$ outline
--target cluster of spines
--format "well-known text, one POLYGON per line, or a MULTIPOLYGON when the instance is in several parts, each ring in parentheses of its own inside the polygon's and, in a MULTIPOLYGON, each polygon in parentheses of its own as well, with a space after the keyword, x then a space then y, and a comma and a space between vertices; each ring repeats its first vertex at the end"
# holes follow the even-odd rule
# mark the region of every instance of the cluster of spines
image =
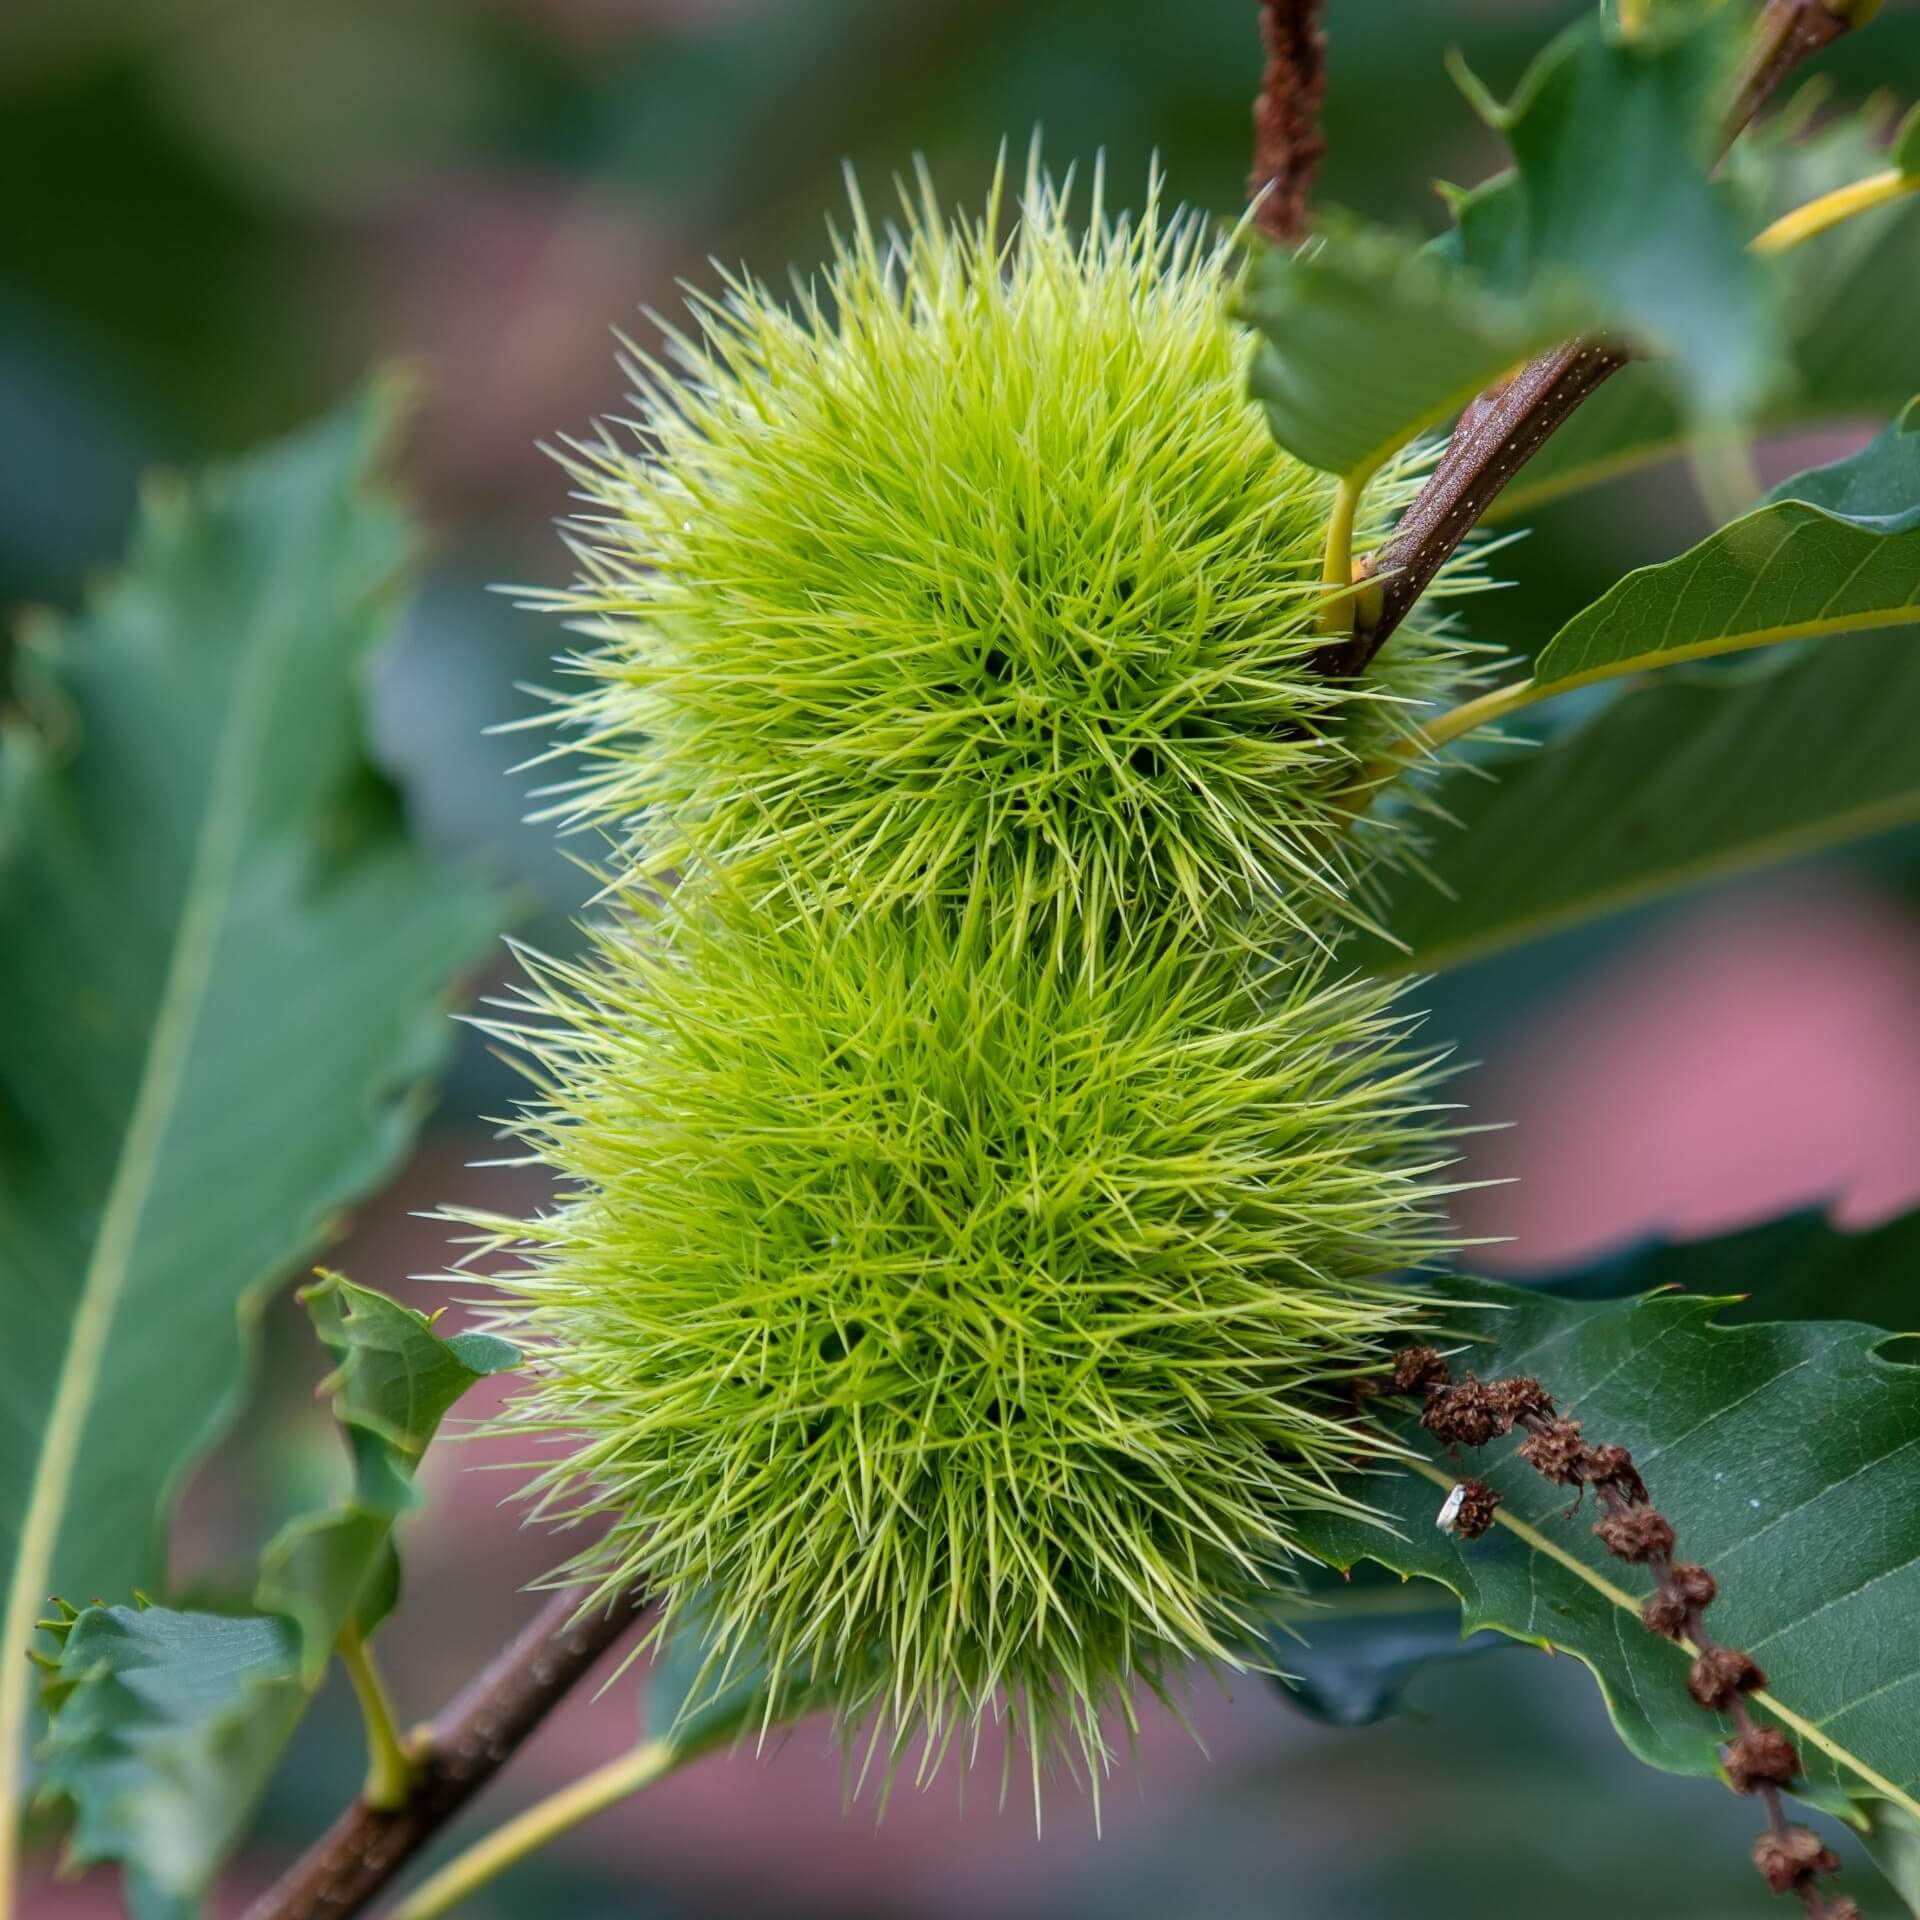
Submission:
MULTIPOLYGON (((615 833, 626 868, 681 875, 710 862, 762 900, 788 888, 869 911, 924 898, 952 906, 983 884, 1053 915, 1062 945, 1118 915, 1177 910, 1197 927, 1247 906, 1315 931, 1359 915, 1362 872, 1392 830, 1354 820, 1353 782, 1472 669, 1444 618, 1408 635, 1357 685, 1327 676, 1322 547, 1333 483, 1278 452, 1244 390, 1249 344, 1223 308, 1231 251, 1192 214, 1162 215, 1156 183, 1138 220, 1108 220, 1098 174, 1084 232, 1035 164, 1013 238, 1003 238, 999 179, 979 221, 946 222, 924 173, 895 233, 879 233, 854 195, 852 229, 820 285, 801 284, 791 311, 738 276, 720 298, 696 298, 692 331, 666 326, 667 359, 627 349, 642 411, 638 450, 612 428, 563 454, 588 509, 572 526, 581 583, 546 599, 593 642, 567 662, 574 684, 556 698, 566 776, 545 792, 551 818, 615 833)), ((1408 455, 1369 488, 1359 537, 1384 530, 1418 484, 1420 457, 1408 455)), ((1485 584, 1473 557, 1450 571, 1442 595, 1485 584)))

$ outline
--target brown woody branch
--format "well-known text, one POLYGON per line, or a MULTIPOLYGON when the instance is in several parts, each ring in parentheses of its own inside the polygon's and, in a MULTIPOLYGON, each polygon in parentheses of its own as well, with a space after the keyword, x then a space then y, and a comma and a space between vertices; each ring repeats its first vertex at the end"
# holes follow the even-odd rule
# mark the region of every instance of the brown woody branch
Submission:
MULTIPOLYGON (((1353 637, 1325 655, 1328 674, 1349 679, 1362 672, 1506 485, 1547 440, 1630 357, 1618 344, 1594 338, 1554 348, 1469 404, 1432 474, 1386 543, 1362 563, 1363 573, 1381 581, 1381 593, 1356 621, 1353 637)), ((1874 0, 1769 0, 1756 29, 1723 130, 1723 144, 1730 144, 1795 68, 1870 14, 1874 0)))
POLYGON ((1254 225, 1270 239, 1291 246, 1308 234, 1311 187, 1326 144, 1320 126, 1325 80, 1325 41, 1318 22, 1322 0, 1261 0, 1260 21, 1266 60, 1260 92, 1253 107, 1254 136, 1249 195, 1255 202, 1254 225))
POLYGON ((1769 0, 1756 29, 1739 81, 1726 135, 1730 144, 1794 69, 1870 15, 1876 0, 1769 0))
POLYGON ((1327 672, 1342 678, 1357 677, 1521 467, 1605 380, 1627 363, 1625 350, 1596 341, 1570 343, 1551 350, 1469 403, 1431 475, 1386 543, 1364 562, 1366 574, 1381 580, 1377 617, 1357 626, 1353 637, 1327 656, 1327 672))
MULTIPOLYGON (((1527 1433, 1518 1455, 1551 1483, 1576 1488, 1576 1498, 1592 1487, 1603 1513, 1593 1530, 1612 1557, 1647 1568, 1656 1585, 1640 1611, 1645 1629, 1694 1649, 1687 1685, 1692 1698, 1704 1710, 1728 1715, 1735 1735, 1720 1751, 1729 1781, 1737 1792, 1757 1796, 1765 1809, 1768 1826, 1754 1846, 1754 1863, 1775 1893, 1795 1892, 1811 1920, 1860 1920, 1860 1910, 1850 1898, 1826 1899, 1817 1876, 1838 1870, 1839 1861, 1814 1832, 1787 1821, 1780 1794, 1801 1776, 1800 1756, 1783 1732, 1755 1721, 1745 1696, 1766 1686, 1766 1675, 1747 1652, 1717 1643, 1703 1617, 1719 1591, 1707 1568, 1675 1558, 1676 1529, 1654 1506, 1627 1448, 1585 1440, 1579 1420, 1559 1415, 1539 1381, 1526 1376, 1482 1383, 1470 1376, 1456 1384, 1444 1359, 1432 1348, 1416 1347, 1396 1355, 1392 1388, 1422 1396, 1421 1424, 1447 1445, 1479 1447, 1518 1428, 1527 1433)), ((1466 1539, 1476 1537, 1493 1524, 1501 1495, 1482 1481, 1461 1481, 1442 1512, 1443 1525, 1466 1539)))
POLYGON ((356 1800, 322 1839, 247 1910, 243 1920, 345 1920, 381 1891, 419 1850, 460 1813, 522 1745, 558 1703, 639 1620, 646 1596, 637 1589, 618 1604, 579 1615, 579 1596, 560 1592, 435 1722, 417 1755, 420 1774, 404 1806, 381 1811, 356 1800))

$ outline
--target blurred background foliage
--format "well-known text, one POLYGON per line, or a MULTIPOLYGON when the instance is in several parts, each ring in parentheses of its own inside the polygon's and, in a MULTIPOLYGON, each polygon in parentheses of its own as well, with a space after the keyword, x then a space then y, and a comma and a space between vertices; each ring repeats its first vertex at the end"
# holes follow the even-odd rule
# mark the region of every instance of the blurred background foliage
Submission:
MULTIPOLYGON (((487 586, 564 578, 562 476, 533 446, 622 409, 611 327, 639 331, 716 257, 774 280, 815 260, 849 160, 872 192, 923 151, 946 198, 977 198, 1000 145, 1040 127, 1056 168, 1102 151, 1122 201, 1158 153, 1177 196, 1229 214, 1240 204, 1258 49, 1250 0, 10 0, 0 32, 0 609, 73 602, 122 547, 141 471, 240 449, 329 405, 375 360, 410 358, 426 378, 406 476, 431 528, 419 601, 377 684, 377 741, 435 840, 477 854, 519 886, 529 935, 560 943, 586 885, 505 775, 522 749, 482 730, 524 712, 560 635, 487 586)), ((953 1781, 842 1817, 839 1763, 820 1727, 803 1726, 770 1758, 715 1756, 486 1893, 486 1913, 1006 1915, 1469 1914, 1503 1898, 1564 1916, 1711 1917, 1752 1911, 1748 1810, 1715 1788, 1644 1774, 1616 1745, 1593 1690, 1571 1665, 1510 1650, 1416 1678, 1412 1716, 1356 1732, 1301 1719, 1261 1681, 1195 1698, 1211 1759, 1161 1717, 1109 1796, 1105 1841, 1066 1793, 1042 1848, 1023 1809, 995 1810, 992 1759, 964 1799, 953 1781)), ((1467 1226, 1517 1241, 1489 1258, 1531 1266, 1652 1228, 1702 1233, 1803 1203, 1872 1219, 1914 1200, 1920 1163, 1920 961, 1914 836, 1908 834, 1547 941, 1436 983, 1434 1027, 1488 1063, 1467 1085, 1481 1117, 1521 1122, 1476 1151, 1475 1172, 1523 1182, 1467 1198, 1467 1226)), ((1575 4, 1562 0, 1334 0, 1325 199, 1428 231, 1439 224, 1429 182, 1479 178, 1497 150, 1440 65, 1450 44, 1500 93, 1575 4)), ((424 1715, 499 1643, 549 1557, 457 1447, 432 1464, 435 1506, 411 1531, 410 1595, 385 1644, 407 1706, 424 1715)), ((286 1301, 268 1315, 264 1384, 244 1427, 191 1489, 178 1573, 217 1596, 272 1526, 340 1474, 302 1316, 286 1301)), ((1475 604, 1475 632, 1524 652, 1630 565, 1672 554, 1708 526, 1677 467, 1546 508, 1501 563, 1514 587, 1475 604)), ((537 1202, 524 1174, 473 1169, 512 1081, 468 1043, 415 1165, 357 1224, 338 1264, 379 1287, 443 1264, 440 1231, 409 1216, 440 1201, 537 1202)), ((257 1885, 353 1791, 360 1755, 349 1702, 329 1694, 284 1767, 241 1880, 257 1885)), ((564 1712, 490 1804, 494 1816, 627 1743, 638 1679, 564 1712)), ((1920 7, 1899 1, 1820 64, 1841 102, 1920 80, 1920 7)), ((1769 480, 1859 442, 1865 423, 1762 452, 1769 480)), ((38 1893, 47 1915, 112 1910, 106 1884, 38 1893)))

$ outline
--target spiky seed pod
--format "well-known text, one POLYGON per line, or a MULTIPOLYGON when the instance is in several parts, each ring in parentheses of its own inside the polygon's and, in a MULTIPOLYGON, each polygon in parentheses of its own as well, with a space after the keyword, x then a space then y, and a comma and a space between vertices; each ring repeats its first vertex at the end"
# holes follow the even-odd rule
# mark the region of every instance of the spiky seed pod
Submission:
MULTIPOLYGON (((1226 315, 1235 252, 1192 214, 1163 215, 1156 182, 1138 219, 1107 219, 1097 178, 1085 236, 1035 164, 1012 238, 1002 241, 998 184, 983 219, 947 223, 924 176, 896 235, 876 235, 860 200, 823 276, 786 306, 741 278, 718 300, 696 299, 692 333, 669 330, 671 366, 634 350, 637 446, 608 433, 567 457, 589 512, 572 529, 585 577, 556 601, 595 639, 559 709, 575 771, 553 790, 556 813, 612 830, 630 862, 655 871, 720 860, 736 885, 767 894, 790 872, 862 904, 963 896, 986 872, 999 897, 1038 900, 1080 932, 1169 901, 1201 921, 1231 892, 1272 899, 1304 923, 1352 911, 1351 883, 1370 831, 1342 835, 1337 795, 1460 676, 1462 648, 1431 631, 1402 631, 1358 685, 1328 678, 1317 621, 1331 482, 1277 450, 1244 387, 1250 343, 1226 315)), ((1384 525, 1412 486, 1406 465, 1373 483, 1365 515, 1384 525)))
POLYGON ((1285 1576, 1294 1519, 1304 1508, 1356 1509, 1351 1388, 1418 1325, 1417 1295, 1378 1278, 1440 1254, 1448 1243, 1432 1176, 1447 1155, 1431 1056, 1414 1046, 1388 986, 1331 979, 1320 957, 1281 969, 1197 932, 1117 938, 1085 968, 1058 966, 982 894, 971 910, 769 915, 706 887, 603 928, 583 964, 533 959, 520 1011, 494 1030, 527 1053, 546 1095, 517 1131, 570 1192, 536 1221, 474 1223, 525 1257, 505 1282, 537 1382, 508 1418, 564 1442, 536 1489, 541 1511, 611 1523, 566 1575, 616 1589, 643 1571, 670 1607, 697 1605, 726 1657, 763 1645, 775 1671, 833 1675, 849 1720, 871 1711, 936 1752, 1005 1699, 1031 1743, 1102 1757, 1099 1710, 1194 1656, 1230 1661, 1256 1598, 1285 1576))

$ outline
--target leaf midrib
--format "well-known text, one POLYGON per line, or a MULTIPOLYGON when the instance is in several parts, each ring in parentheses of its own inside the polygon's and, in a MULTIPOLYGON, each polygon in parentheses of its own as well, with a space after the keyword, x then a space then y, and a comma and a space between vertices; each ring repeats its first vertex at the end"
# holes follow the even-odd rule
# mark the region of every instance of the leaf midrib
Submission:
POLYGON ((1892 607, 1845 614, 1824 614, 1796 622, 1727 630, 1706 639, 1668 648, 1658 648, 1537 681, 1542 699, 1612 680, 1743 651, 1755 651, 1795 640, 1841 634, 1874 631, 1920 622, 1920 606, 1913 597, 1892 607))
MULTIPOLYGON (((1851 1770, 1881 1795, 1920 1819, 1920 1799, 1904 1791, 1771 1693, 1761 1689, 1751 1696, 1808 1744, 1820 1750, 1838 1766, 1851 1770)), ((1534 1552, 1547 1556, 1638 1621, 1642 1603, 1503 1506, 1495 1510, 1494 1522, 1509 1529, 1534 1552)), ((1411 1457, 1408 1462, 1416 1472, 1436 1485, 1451 1491, 1459 1476, 1444 1471, 1423 1458, 1411 1457)), ((1687 1650, 1675 1642, 1665 1642, 1684 1657, 1687 1650)))
POLYGON ((1555 908, 1505 920, 1472 937, 1416 947, 1412 954, 1394 954, 1375 970, 1385 977, 1417 971, 1424 976, 1451 971, 1514 945, 1542 937, 1690 888, 1819 850, 1836 843, 1904 825, 1920 817, 1920 777, 1906 794, 1823 816, 1811 823, 1743 841, 1730 850, 1656 869, 1640 879, 1590 891, 1555 908))
MULTIPOLYGON (((0 1661, 0 1920, 12 1910, 20 1773, 33 1668, 19 1654, 31 1641, 78 1458, 80 1444, 131 1267, 137 1236, 191 1057, 240 860, 265 736, 274 676, 294 628, 284 603, 264 610, 229 692, 221 744, 206 796, 162 993, 130 1116, 84 1277, 47 1423, 39 1448, 0 1634, 0 1650, 11 1649, 16 1657, 0 1661)), ((288 581, 290 570, 278 564, 268 571, 277 584, 288 581)))

